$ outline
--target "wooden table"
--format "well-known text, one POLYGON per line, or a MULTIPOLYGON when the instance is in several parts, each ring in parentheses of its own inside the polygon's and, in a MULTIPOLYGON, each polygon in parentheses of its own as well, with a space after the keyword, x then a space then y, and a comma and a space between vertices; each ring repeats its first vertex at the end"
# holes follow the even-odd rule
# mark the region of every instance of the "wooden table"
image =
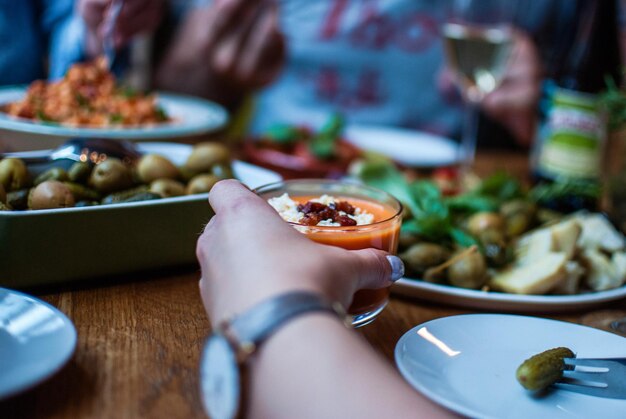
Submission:
MULTIPOLYGON (((71 317, 78 331, 78 345, 74 357, 65 368, 45 383, 21 395, 0 403, 0 417, 15 418, 174 418, 204 417, 198 390, 198 367, 201 348, 210 328, 198 292, 199 273, 196 266, 171 272, 111 280, 106 283, 38 295, 71 317)), ((446 316, 474 312, 470 310, 394 297, 379 319, 358 331, 385 357, 392 363, 395 343, 408 330, 419 323, 446 316)), ((567 321, 605 327, 607 319, 626 316, 626 303, 622 301, 595 310, 546 316, 567 321)), ((519 154, 481 153, 476 164, 480 174, 502 168, 521 176, 527 174, 526 157, 519 154)))

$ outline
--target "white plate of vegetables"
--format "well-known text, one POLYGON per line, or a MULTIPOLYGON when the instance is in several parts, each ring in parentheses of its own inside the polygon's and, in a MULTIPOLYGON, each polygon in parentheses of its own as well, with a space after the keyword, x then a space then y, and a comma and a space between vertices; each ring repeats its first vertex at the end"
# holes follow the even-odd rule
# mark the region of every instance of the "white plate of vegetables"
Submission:
POLYGON ((499 173, 483 180, 470 190, 460 195, 445 197, 434 183, 422 180, 409 181, 389 162, 378 160, 364 163, 357 174, 364 183, 388 191, 401 200, 407 209, 403 222, 399 253, 405 264, 407 275, 391 288, 395 293, 425 300, 481 309, 524 312, 536 311, 549 312, 587 308, 626 297, 626 240, 603 213, 581 212, 565 215, 548 208, 549 204, 559 198, 559 194, 576 192, 586 197, 597 192, 586 187, 582 188, 543 185, 528 189, 513 177, 499 173))

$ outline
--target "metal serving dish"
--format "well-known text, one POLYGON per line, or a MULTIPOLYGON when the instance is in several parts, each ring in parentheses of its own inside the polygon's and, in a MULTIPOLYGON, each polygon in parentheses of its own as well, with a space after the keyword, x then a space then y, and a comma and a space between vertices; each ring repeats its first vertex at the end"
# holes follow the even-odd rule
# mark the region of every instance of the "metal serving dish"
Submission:
MULTIPOLYGON (((133 203, 76 208, 29 211, 0 212, 0 285, 12 288, 22 288, 125 274, 195 263, 195 247, 196 241, 204 226, 213 214, 207 200, 208 194, 196 195, 133 203)), ((236 160, 233 164, 234 175, 251 188, 281 180, 279 174, 236 160)), ((139 143, 138 148, 144 152, 163 154, 176 164, 182 164, 191 151, 191 146, 171 143, 139 143)))

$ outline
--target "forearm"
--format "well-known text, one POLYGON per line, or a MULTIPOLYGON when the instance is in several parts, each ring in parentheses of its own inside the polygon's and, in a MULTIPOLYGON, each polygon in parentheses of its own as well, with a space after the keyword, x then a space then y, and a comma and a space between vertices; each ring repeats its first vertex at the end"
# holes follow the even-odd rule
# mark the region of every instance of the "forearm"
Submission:
POLYGON ((307 418, 359 417, 364 418, 399 417, 451 417, 452 414, 433 404, 407 385, 395 370, 383 359, 359 336, 353 331, 346 329, 338 320, 327 314, 314 314, 295 319, 270 338, 255 356, 251 365, 251 388, 248 416, 255 418, 307 418))

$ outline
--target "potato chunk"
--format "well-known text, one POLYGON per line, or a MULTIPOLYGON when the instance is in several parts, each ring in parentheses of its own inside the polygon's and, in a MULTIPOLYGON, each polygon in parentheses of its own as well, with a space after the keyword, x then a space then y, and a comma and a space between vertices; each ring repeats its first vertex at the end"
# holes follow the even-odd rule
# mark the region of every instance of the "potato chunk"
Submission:
POLYGON ((549 252, 538 258, 535 262, 525 265, 514 267, 498 273, 494 276, 491 282, 491 286, 496 290, 517 294, 544 294, 548 292, 567 277, 566 263, 568 262, 567 254, 563 252, 549 252))

